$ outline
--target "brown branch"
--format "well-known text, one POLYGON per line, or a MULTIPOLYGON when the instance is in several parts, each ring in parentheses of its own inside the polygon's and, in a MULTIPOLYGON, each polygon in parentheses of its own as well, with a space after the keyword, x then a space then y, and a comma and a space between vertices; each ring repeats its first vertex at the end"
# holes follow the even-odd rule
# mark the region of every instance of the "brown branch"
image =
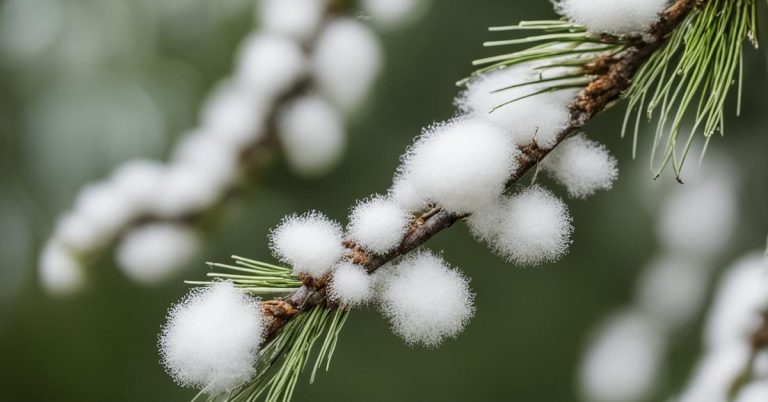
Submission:
MULTIPOLYGON (((610 55, 596 61, 592 71, 600 71, 599 75, 584 89, 570 106, 571 124, 559 133, 555 146, 574 133, 598 113, 611 106, 630 85, 632 79, 642 65, 655 51, 659 49, 690 12, 703 1, 699 0, 677 0, 668 8, 646 36, 631 43, 617 55, 610 55)), ((370 254, 349 240, 343 243, 350 251, 348 259, 363 266, 372 273, 385 264, 412 251, 440 232, 469 215, 459 215, 450 213, 437 207, 432 207, 415 219, 399 246, 392 251, 383 255, 370 254)), ((512 174, 507 183, 508 190, 533 168, 552 150, 533 145, 522 148, 522 153, 518 160, 518 169, 512 174)), ((323 279, 317 288, 305 285, 293 294, 282 300, 301 311, 328 300, 322 295, 327 284, 323 279)), ((272 328, 280 328, 289 318, 274 317, 272 328)), ((267 335, 269 339, 276 335, 276 330, 267 335)))

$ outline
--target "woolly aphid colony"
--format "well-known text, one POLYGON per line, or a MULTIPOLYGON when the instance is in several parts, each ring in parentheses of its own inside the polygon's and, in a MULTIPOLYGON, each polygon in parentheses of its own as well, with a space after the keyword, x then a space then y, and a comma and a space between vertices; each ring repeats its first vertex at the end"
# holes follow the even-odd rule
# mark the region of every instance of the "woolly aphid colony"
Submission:
MULTIPOLYGON (((392 186, 385 196, 377 195, 359 202, 352 208, 346 229, 317 211, 286 217, 270 234, 270 243, 274 256, 291 267, 298 278, 328 280, 328 296, 343 309, 370 303, 378 306, 396 334, 409 344, 436 347, 462 330, 474 313, 473 295, 467 277, 436 254, 422 250, 392 261, 377 269, 367 269, 350 258, 350 248, 362 249, 369 255, 387 255, 397 248, 414 222, 416 214, 437 206, 448 212, 465 217, 472 233, 510 261, 522 265, 532 265, 556 260, 566 252, 571 240, 572 222, 564 202, 540 185, 532 185, 510 194, 507 181, 518 172, 522 147, 535 147, 548 150, 559 144, 557 150, 543 160, 542 168, 557 181, 575 198, 585 198, 600 190, 609 189, 618 175, 616 161, 603 146, 580 135, 565 139, 560 137, 570 122, 569 106, 577 94, 576 90, 554 91, 522 99, 496 108, 510 100, 540 89, 538 84, 498 91, 504 88, 536 79, 548 69, 540 62, 532 62, 483 74, 471 80, 456 101, 459 111, 458 117, 428 127, 403 156, 392 186)), ((169 372, 176 377, 183 369, 166 359, 169 372)), ((168 326, 175 326, 173 315, 168 326)), ((167 330, 163 337, 172 337, 167 330)))
MULTIPOLYGON (((168 163, 148 160, 131 161, 118 168, 108 179, 88 186, 77 197, 74 209, 62 216, 40 258, 39 272, 42 284, 52 293, 70 293, 83 287, 85 280, 84 264, 107 246, 116 242, 116 263, 128 277, 140 283, 151 284, 170 278, 193 257, 201 246, 201 238, 190 223, 197 217, 220 204, 238 183, 243 172, 271 134, 277 137, 289 166, 300 175, 313 176, 327 172, 339 159, 345 148, 344 116, 362 104, 380 70, 382 59, 381 47, 375 33, 358 20, 335 13, 331 17, 325 0, 262 0, 258 6, 259 27, 243 40, 236 55, 234 74, 219 83, 201 107, 199 126, 188 133, 174 149, 168 163)), ((395 19, 399 11, 381 6, 380 1, 369 1, 373 21, 395 19)), ((406 0, 400 12, 408 12, 406 0)))

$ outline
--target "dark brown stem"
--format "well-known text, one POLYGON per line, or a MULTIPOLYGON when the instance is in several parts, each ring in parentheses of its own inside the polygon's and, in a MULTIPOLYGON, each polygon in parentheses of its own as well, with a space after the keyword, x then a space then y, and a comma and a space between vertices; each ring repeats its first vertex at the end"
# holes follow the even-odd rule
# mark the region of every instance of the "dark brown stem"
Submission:
MULTIPOLYGON (((602 72, 584 89, 570 106, 571 118, 569 126, 562 130, 557 137, 557 144, 574 133, 598 113, 611 106, 629 86, 633 77, 648 58, 664 44, 666 40, 701 0, 677 0, 669 7, 643 40, 635 40, 623 51, 616 55, 607 56, 597 61, 594 70, 602 72)), ((416 217, 411 227, 398 247, 389 253, 382 255, 370 254, 349 240, 343 243, 350 251, 348 259, 363 266, 371 273, 387 263, 412 251, 440 232, 469 215, 459 215, 450 213, 436 206, 416 217)), ((540 148, 537 144, 533 144, 522 149, 521 155, 518 159, 518 169, 512 174, 507 183, 509 189, 540 162, 552 150, 540 148)), ((301 311, 322 302, 326 299, 317 295, 325 290, 325 283, 320 283, 319 289, 305 285, 295 293, 283 299, 301 311)), ((280 328, 290 318, 272 317, 273 321, 271 328, 280 328)), ((273 337, 276 333, 272 331, 267 338, 273 337)))

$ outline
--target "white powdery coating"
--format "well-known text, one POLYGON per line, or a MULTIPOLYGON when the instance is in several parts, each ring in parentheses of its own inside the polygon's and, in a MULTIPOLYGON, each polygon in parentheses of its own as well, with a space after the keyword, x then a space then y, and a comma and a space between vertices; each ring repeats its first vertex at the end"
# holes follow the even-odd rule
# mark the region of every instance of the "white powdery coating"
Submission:
POLYGON ((144 284, 156 284, 168 279, 177 273, 195 256, 200 246, 199 239, 195 231, 186 226, 167 223, 154 223, 140 226, 128 232, 117 247, 115 254, 118 267, 133 281, 144 284))
POLYGON ((595 33, 607 33, 619 35, 625 35, 640 34, 648 30, 659 18, 661 13, 665 10, 668 0, 560 0, 556 6, 557 10, 573 22, 586 26, 589 31, 595 33))
POLYGON ((657 236, 667 248, 676 252, 689 255, 697 255, 702 258, 719 255, 727 245, 738 219, 738 202, 734 186, 725 179, 720 178, 693 183, 681 184, 665 201, 660 209, 656 226, 657 230, 657 236))
POLYGON ((663 332, 654 325, 652 321, 637 312, 627 311, 612 316, 605 322, 592 340, 580 371, 580 386, 585 400, 597 402, 633 402, 646 400, 660 376, 660 371, 666 346, 663 332))
POLYGON ((375 34, 365 25, 351 18, 337 18, 325 28, 318 39, 312 59, 312 69, 314 77, 320 90, 345 112, 350 112, 360 105, 369 92, 380 71, 383 57, 381 46, 375 34))
POLYGON ((67 295, 78 291, 85 285, 85 276, 83 267, 68 250, 56 241, 49 241, 45 246, 40 256, 38 272, 42 285, 49 293, 59 295, 67 295))
POLYGON ((252 34, 244 40, 239 49, 236 74, 239 82, 252 93, 268 99, 279 95, 290 89, 292 85, 296 83, 305 72, 307 62, 299 44, 289 38, 277 35, 265 34, 252 34))
POLYGON ((342 231, 340 225, 318 212, 313 211, 302 215, 292 215, 285 218, 270 234, 270 246, 274 254, 284 262, 291 265, 296 274, 303 273, 318 278, 329 271, 344 255, 345 249, 342 244, 342 231))
POLYGON ((667 327, 673 329, 687 325, 696 315, 706 296, 710 271, 704 263, 700 263, 687 256, 666 255, 657 258, 650 262, 643 272, 637 284, 636 293, 636 299, 643 310, 658 319, 667 327))
POLYGON ((349 306, 358 306, 368 301, 373 296, 373 277, 367 273, 365 269, 361 266, 346 262, 338 265, 334 270, 330 285, 330 297, 334 300, 349 306))
POLYGON ((208 97, 202 107, 201 114, 201 122, 202 130, 207 133, 218 142, 231 148, 235 152, 259 140, 264 135, 264 125, 269 109, 269 103, 265 98, 249 92, 241 86, 231 81, 224 81, 219 83, 208 97))
POLYGON ((737 402, 763 402, 768 401, 768 382, 764 378, 762 381, 750 383, 745 386, 738 395, 734 401, 737 402))
POLYGON ((520 153, 507 134, 494 126, 479 119, 460 119, 431 127, 411 148, 403 163, 402 171, 412 182, 413 187, 423 198, 437 203, 449 212, 458 213, 473 212, 483 208, 503 192, 508 178, 517 168, 516 156, 520 153))
POLYGON ((284 107, 280 112, 277 119, 277 128, 279 137, 289 165, 298 173, 308 176, 316 176, 326 173, 337 164, 346 147, 346 138, 342 118, 336 109, 323 98, 316 95, 308 95, 296 99, 284 107))
POLYGON ((495 242, 496 249, 511 261, 523 265, 533 265, 556 260, 566 252, 570 243, 570 238, 572 231, 572 222, 566 206, 561 200, 550 192, 538 186, 532 186, 521 193, 511 197, 503 207, 499 222, 500 227, 495 242))
POLYGON ((426 9, 429 0, 362 0, 361 6, 364 12, 371 17, 373 23, 382 28, 388 29, 392 29, 400 27, 414 21, 420 17, 426 9))
POLYGON ((182 386, 199 388, 211 394, 225 392, 245 383, 254 376, 257 354, 264 335, 264 324, 258 300, 251 298, 228 282, 217 282, 210 287, 194 289, 178 304, 170 311, 167 322, 162 331, 159 344, 163 362, 168 373, 182 386))
POLYGON ((565 140, 542 160, 542 167, 556 180, 565 187, 571 197, 584 199, 592 195, 599 190, 610 190, 618 175, 617 161, 609 152, 605 146, 589 139, 582 133, 565 140))
POLYGON ((713 348, 731 344, 748 343, 750 335, 758 328, 762 321, 760 312, 768 306, 768 266, 762 253, 754 253, 740 259, 728 270, 721 283, 705 327, 705 342, 708 347, 713 348))
POLYGON ((322 0, 261 0, 259 10, 261 20, 262 28, 269 32, 289 36, 302 41, 309 39, 316 31, 322 18, 326 3, 322 0))
POLYGON ((420 253, 407 257, 394 267, 382 277, 380 300, 382 312, 390 322, 394 332, 405 340, 406 344, 417 344, 429 347, 436 347, 446 339, 457 335, 466 325, 474 313, 473 301, 474 297, 469 288, 468 279, 456 270, 448 267, 442 259, 430 253, 420 253))
POLYGON ((577 90, 565 90, 538 94, 504 105, 510 101, 533 93, 544 88, 537 85, 526 85, 495 92, 500 89, 537 79, 530 65, 523 65, 502 69, 486 73, 468 83, 466 90, 460 94, 455 103, 462 112, 475 117, 485 119, 499 126, 512 135, 517 146, 526 146, 534 143, 547 150, 554 146, 558 136, 569 123, 571 117, 568 106, 575 98, 577 90))
POLYGON ((410 214, 390 199, 379 196, 359 203, 354 208, 350 214, 348 232, 351 239, 364 248, 377 254, 382 254, 388 252, 399 244, 407 230, 410 220, 410 214))
POLYGON ((738 345, 734 344, 711 351, 699 362, 692 377, 681 396, 675 399, 675 402, 726 402, 730 400, 728 395, 733 384, 733 380, 741 374, 747 363, 750 349, 747 345, 738 345))

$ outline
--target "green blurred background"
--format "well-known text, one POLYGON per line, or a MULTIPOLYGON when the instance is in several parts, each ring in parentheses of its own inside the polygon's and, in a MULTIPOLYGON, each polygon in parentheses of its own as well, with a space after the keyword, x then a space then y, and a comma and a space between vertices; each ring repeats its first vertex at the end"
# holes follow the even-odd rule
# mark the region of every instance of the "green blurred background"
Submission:
MULTIPOLYGON (((411 27, 383 34, 387 66, 370 101, 349 125, 350 141, 345 161, 329 176, 316 180, 296 179, 278 155, 206 228, 206 245, 202 258, 175 282, 154 288, 139 287, 120 275, 108 256, 90 270, 90 285, 84 293, 65 299, 48 297, 36 283, 36 255, 58 214, 68 209, 80 186, 103 177, 120 162, 137 156, 164 157, 184 129, 194 126, 200 101, 216 80, 230 72, 233 52, 240 38, 253 27, 253 0, 5 0, 0 3, 0 331, 0 401, 188 401, 196 392, 175 386, 158 362, 157 334, 169 306, 188 290, 181 280, 202 278, 205 260, 226 260, 231 253, 270 260, 265 234, 287 213, 318 209, 343 222, 354 200, 387 189, 400 155, 422 127, 453 115, 454 82, 471 72, 470 60, 488 54, 479 44, 492 37, 486 26, 554 17, 549 1, 433 1, 425 17, 411 27)), ((436 351, 406 347, 374 310, 354 311, 345 329, 330 373, 321 375, 314 385, 300 383, 295 400, 334 401, 568 401, 578 399, 575 384, 576 370, 589 329, 606 313, 630 300, 637 271, 656 252, 652 204, 672 180, 653 181, 647 166, 649 136, 643 137, 639 160, 631 160, 631 141, 618 138, 623 109, 618 107, 589 124, 588 133, 606 143, 620 161, 621 176, 614 191, 601 193, 587 201, 569 201, 576 225, 573 248, 564 260, 530 270, 511 266, 471 239, 463 224, 437 236, 429 245, 471 276, 478 313, 465 332, 436 351)), ((766 232, 768 121, 768 85, 765 53, 746 50, 744 106, 741 119, 730 118, 726 139, 716 139, 711 146, 734 159, 742 171, 740 224, 728 257, 764 246, 766 232)), ((692 326, 675 339, 671 359, 672 368, 655 400, 661 401, 683 384, 698 349, 699 328, 692 326)), ((761 26, 765 26, 765 4, 761 2, 761 26)))

